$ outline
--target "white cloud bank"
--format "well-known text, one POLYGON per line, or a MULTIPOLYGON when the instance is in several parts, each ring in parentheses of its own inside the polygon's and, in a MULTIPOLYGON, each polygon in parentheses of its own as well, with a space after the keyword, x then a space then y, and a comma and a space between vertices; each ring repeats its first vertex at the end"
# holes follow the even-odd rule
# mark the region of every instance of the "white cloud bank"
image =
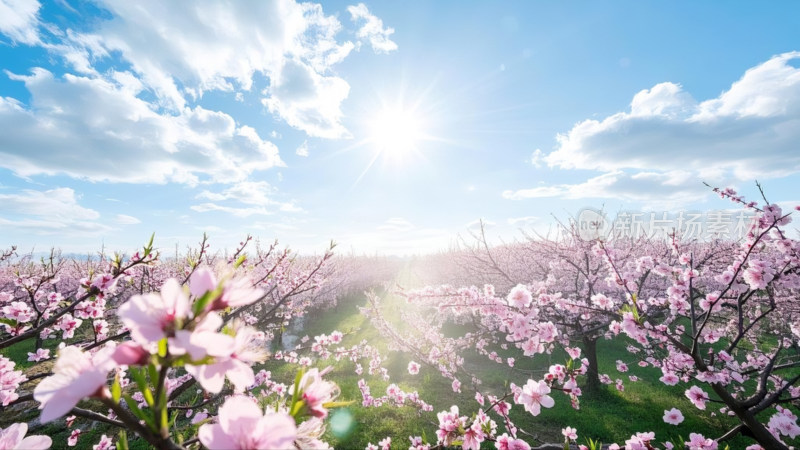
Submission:
POLYGON ((148 103, 136 96, 137 90, 110 81, 67 74, 60 80, 44 69, 34 69, 31 76, 8 75, 23 82, 32 95, 31 105, 27 107, 14 99, 0 97, 0 122, 4 124, 4 132, 0 134, 0 167, 5 167, 22 176, 63 174, 86 180, 141 183, 148 182, 174 182, 194 184, 202 179, 223 182, 243 181, 250 173, 282 164, 276 146, 260 138, 253 128, 237 125, 231 116, 199 107, 182 109, 178 115, 160 114, 152 109, 148 103))
MULTIPOLYGON (((202 182, 240 183, 253 172, 283 165, 277 147, 225 112, 206 109, 196 104, 210 90, 261 95, 264 106, 281 120, 313 137, 341 138, 350 136, 342 123, 341 103, 348 97, 350 86, 345 80, 330 73, 333 66, 347 57, 356 44, 336 39, 343 27, 335 16, 325 14, 320 4, 288 0, 224 2, 204 0, 187 3, 150 0, 127 2, 99 0, 97 6, 108 11, 108 18, 97 19, 87 31, 62 30, 55 24, 41 23, 38 14, 41 6, 37 1, 0 0, 0 32, 15 42, 41 46, 63 60, 72 73, 58 75, 33 66, 27 74, 6 74, 23 83, 30 93, 29 105, 10 97, 0 97, 0 122, 4 124, 0 142, 0 165, 22 176, 63 174, 80 179, 131 183, 170 182, 194 184, 202 182), (262 92, 253 92, 256 82, 264 83, 269 80, 262 92)), ((378 22, 380 32, 390 35, 378 18, 364 16, 368 23, 378 22)))
POLYGON ((576 124, 568 133, 557 135, 558 147, 543 159, 552 168, 598 170, 606 173, 578 184, 545 186, 528 189, 504 191, 503 196, 510 199, 542 197, 589 198, 610 197, 642 201, 665 198, 674 201, 689 200, 704 189, 700 183, 704 180, 721 184, 750 181, 756 178, 776 178, 800 172, 800 70, 791 64, 800 61, 800 52, 791 52, 775 56, 763 63, 750 69, 726 91, 716 98, 699 102, 675 83, 662 83, 636 94, 631 103, 630 111, 617 113, 601 120, 586 120, 576 124))
POLYGON ((81 206, 78 202, 78 197, 71 188, 57 188, 44 191, 30 190, 25 190, 12 194, 0 194, 0 202, 3 206, 3 215, 0 219, 0 225, 7 229, 37 234, 55 234, 71 236, 90 235, 112 229, 98 221, 100 215, 97 211, 81 206))
POLYGON ((360 44, 367 41, 376 53, 388 53, 397 49, 398 45, 389 38, 396 31, 392 28, 385 28, 381 19, 370 13, 367 7, 363 2, 357 5, 348 7, 353 22, 360 23, 364 23, 357 32, 357 36, 360 44))
POLYGON ((0 0, 0 34, 6 35, 15 43, 27 44, 30 45, 38 43, 39 39, 38 30, 38 12, 41 5, 37 0, 0 0))

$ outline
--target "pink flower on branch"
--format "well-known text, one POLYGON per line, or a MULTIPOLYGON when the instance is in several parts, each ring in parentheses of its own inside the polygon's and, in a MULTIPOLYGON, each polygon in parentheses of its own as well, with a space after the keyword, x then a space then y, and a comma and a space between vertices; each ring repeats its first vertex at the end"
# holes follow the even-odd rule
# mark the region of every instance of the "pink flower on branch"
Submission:
POLYGON ((275 449, 292 448, 297 434, 297 429, 294 419, 284 412, 269 412, 265 414, 250 398, 236 395, 227 399, 223 405, 219 408, 218 423, 202 425, 199 430, 198 437, 201 443, 208 448, 215 449, 275 449))
POLYGON ((517 403, 523 405, 526 410, 536 417, 541 411, 541 406, 548 408, 554 407, 554 401, 548 394, 552 391, 545 381, 536 381, 529 379, 523 388, 518 400, 517 403))
POLYGON ((72 346, 68 346, 62 349, 53 369, 54 375, 46 378, 37 385, 34 391, 34 399, 40 402, 41 418, 42 423, 51 421, 66 414, 84 398, 100 394, 105 387, 108 373, 117 365, 110 357, 115 347, 111 346, 105 347, 92 355, 72 346))
POLYGON ((700 388, 696 386, 692 386, 691 388, 685 391, 685 395, 697 408, 704 411, 706 407, 705 403, 709 400, 709 395, 700 388))
POLYGON ((0 450, 42 450, 49 449, 52 444, 51 438, 46 436, 31 436, 25 437, 29 426, 25 423, 15 423, 4 429, 0 429, 0 450))
MULTIPOLYGON (((339 392, 338 386, 334 383, 322 379, 323 374, 316 367, 305 373, 302 377, 298 385, 301 398, 304 402, 310 414, 315 417, 324 419, 328 413, 323 404, 333 401, 338 396, 339 392)), ((290 390, 289 395, 294 395, 294 385, 290 390)))
MULTIPOLYGON (((234 326, 235 334, 231 351, 226 344, 217 349, 208 349, 209 354, 219 352, 223 355, 218 356, 213 363, 202 365, 185 365, 187 372, 194 376, 205 390, 212 393, 217 393, 222 390, 226 376, 234 386, 236 392, 240 393, 255 383, 255 375, 252 369, 252 364, 263 361, 267 355, 256 346, 258 331, 251 327, 244 326, 242 322, 236 321, 234 326)), ((191 335, 197 338, 196 331, 191 335)))
POLYGON ((119 308, 118 314, 124 325, 130 329, 133 340, 143 345, 156 345, 162 338, 166 337, 176 329, 180 323, 189 318, 190 312, 189 298, 177 280, 168 279, 161 288, 161 293, 150 293, 142 295, 135 295, 119 308))

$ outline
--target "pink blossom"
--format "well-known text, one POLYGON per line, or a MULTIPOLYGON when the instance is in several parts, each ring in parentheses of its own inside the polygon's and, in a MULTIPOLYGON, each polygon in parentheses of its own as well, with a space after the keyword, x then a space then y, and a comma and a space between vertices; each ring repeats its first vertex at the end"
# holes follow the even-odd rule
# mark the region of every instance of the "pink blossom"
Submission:
POLYGON ((704 411, 706 407, 705 403, 709 400, 709 395, 700 388, 696 386, 692 386, 691 388, 685 391, 685 395, 697 408, 704 411))
MULTIPOLYGON (((209 350, 209 354, 215 353, 217 357, 213 363, 202 365, 187 365, 186 370, 196 378, 203 388, 209 392, 216 393, 221 392, 226 376, 234 386, 236 392, 240 393, 255 383, 255 376, 251 366, 255 363, 263 361, 267 355, 256 345, 257 330, 237 321, 234 325, 235 336, 233 339, 232 352, 224 344, 218 348, 209 350)), ((204 336, 195 330, 189 340, 215 339, 219 333, 213 332, 212 336, 204 336)), ((214 313, 209 313, 209 316, 213 315, 219 317, 214 313)), ((217 325, 212 323, 212 327, 217 325)))
POLYGON ((591 296, 591 300, 594 305, 601 309, 610 309, 613 305, 613 301, 606 296, 602 294, 596 294, 591 296))
POLYGON ((667 385, 672 386, 676 385, 680 380, 678 376, 671 372, 666 372, 661 378, 660 376, 660 381, 667 385))
MULTIPOLYGON (((318 369, 314 368, 304 374, 299 383, 299 390, 309 412, 313 416, 319 418, 325 418, 328 413, 323 405, 334 400, 338 396, 339 390, 336 384, 322 379, 322 375, 318 369)), ((294 385, 289 392, 290 396, 294 394, 294 385)))
POLYGON ((531 448, 529 444, 522 440, 514 438, 505 433, 502 435, 498 436, 495 443, 495 447, 499 450, 530 450, 531 448))
POLYGON ((104 434, 103 434, 99 443, 93 446, 93 450, 115 450, 116 446, 112 445, 112 440, 109 438, 104 434))
POLYGON ((28 352, 28 361, 38 362, 43 360, 50 359, 50 350, 48 349, 39 348, 35 353, 28 352))
POLYGON ((581 353, 581 349, 578 347, 570 348, 572 347, 566 347, 565 350, 572 359, 577 359, 579 358, 581 353))
POLYGON ((19 301, 9 303, 11 304, 2 308, 3 315, 7 318, 12 319, 20 323, 24 323, 28 322, 33 318, 34 314, 32 310, 25 302, 19 301))
POLYGON ((684 418, 680 410, 676 408, 672 408, 671 410, 665 410, 664 413, 663 419, 665 423, 673 425, 677 425, 683 422, 684 418))
POLYGON ((566 439, 571 440, 577 440, 578 436, 576 432, 577 430, 574 428, 568 426, 562 429, 562 435, 564 435, 566 439))
POLYGON ((41 450, 48 449, 52 446, 52 441, 50 437, 37 435, 25 437, 29 426, 25 423, 15 423, 4 429, 0 428, 0 450, 41 450))
POLYGON ((74 337, 74 333, 77 328, 79 328, 83 320, 74 318, 71 314, 65 314, 56 322, 55 327, 62 331, 62 338, 67 339, 74 337))
POLYGON ((509 305, 520 309, 526 308, 531 305, 532 300, 532 296, 530 292, 527 287, 521 284, 517 284, 509 293, 507 299, 509 305))
POLYGON ((545 381, 541 381, 537 382, 533 380, 529 379, 522 390, 518 403, 523 405, 526 411, 535 416, 541 413, 541 406, 548 408, 554 407, 554 401, 548 394, 552 391, 545 381))
POLYGON ((127 341, 118 345, 115 349, 111 357, 118 365, 143 365, 147 363, 150 353, 141 346, 133 341, 127 341))
POLYGON ((800 428, 797 423, 797 416, 792 413, 789 409, 778 406, 778 412, 771 417, 768 423, 768 428, 774 432, 772 433, 778 433, 781 435, 787 436, 793 439, 800 435, 800 428))
POLYGON ((269 412, 265 415, 257 405, 250 399, 244 396, 236 395, 227 399, 223 405, 219 408, 218 423, 201 425, 198 434, 199 441, 205 446, 214 449, 262 449, 273 448, 277 449, 291 448, 296 436, 297 430, 294 419, 284 412, 269 412))
POLYGON ((461 384, 459 380, 455 379, 454 379, 451 384, 452 389, 454 392, 459 393, 461 392, 461 384))
POLYGON ((765 274, 763 270, 760 266, 752 266, 744 271, 743 277, 745 282, 749 285, 751 289, 756 290, 765 288, 768 283, 772 277, 765 274))
POLYGON ((4 356, 0 356, 0 404, 6 406, 19 398, 19 396, 16 391, 21 383, 27 380, 27 378, 22 371, 14 370, 17 364, 4 356))
POLYGON ((71 432, 71 433, 67 440, 67 445, 73 447, 77 445, 78 441, 79 438, 82 431, 80 429, 76 429, 71 432))
POLYGON ((473 425, 465 430, 462 439, 462 450, 480 450, 480 444, 484 441, 485 435, 481 428, 481 424, 476 421, 473 425))
POLYGON ((391 445, 391 437, 387 437, 377 443, 379 445, 381 450, 389 450, 391 445))
POLYGON ((222 302, 225 307, 237 307, 249 305, 264 296, 264 292, 262 289, 252 287, 252 281, 246 278, 241 278, 226 283, 223 291, 222 302))
POLYGON ((175 322, 187 319, 190 313, 189 299, 176 279, 169 279, 163 285, 160 293, 151 293, 133 296, 119 308, 118 314, 124 325, 130 329, 133 340, 143 345, 155 345, 163 338, 168 336, 168 331, 175 329, 175 322))
POLYGON ((717 442, 710 438, 706 438, 700 434, 694 433, 690 433, 690 440, 686 443, 690 450, 717 450, 718 446, 717 442))
POLYGON ((110 357, 115 347, 111 346, 105 347, 93 355, 84 352, 72 345, 61 349, 53 370, 54 374, 41 381, 34 390, 34 399, 40 402, 41 416, 41 422, 48 422, 62 416, 68 412, 84 398, 98 394, 99 390, 105 387, 108 373, 117 365, 110 357))
POLYGON ((417 363, 413 361, 410 361, 408 365, 408 370, 409 374, 413 375, 417 375, 419 372, 420 368, 420 364, 417 363))
POLYGON ((206 292, 215 290, 218 283, 215 274, 207 267, 199 267, 191 276, 189 282, 189 290, 191 295, 198 298, 205 294, 206 292))
POLYGON ((449 411, 442 411, 436 414, 439 421, 439 427, 436 432, 438 443, 446 447, 450 445, 453 439, 457 437, 460 428, 466 427, 466 417, 459 416, 459 408, 454 404, 449 411))
POLYGON ((223 324, 223 320, 216 312, 208 312, 202 320, 191 330, 179 330, 174 332, 174 337, 169 339, 169 350, 171 354, 180 355, 188 353, 193 361, 197 361, 202 359, 207 356, 220 357, 229 357, 233 351, 236 344, 235 340, 230 336, 217 331, 223 324))

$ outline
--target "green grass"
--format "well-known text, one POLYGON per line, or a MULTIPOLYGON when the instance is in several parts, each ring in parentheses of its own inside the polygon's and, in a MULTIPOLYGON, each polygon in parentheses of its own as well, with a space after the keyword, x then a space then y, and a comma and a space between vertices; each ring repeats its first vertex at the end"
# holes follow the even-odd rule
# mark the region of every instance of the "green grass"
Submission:
MULTIPOLYGON (((722 405, 709 404, 709 411, 700 412, 684 397, 685 385, 671 387, 659 382, 660 370, 653 368, 642 368, 636 365, 623 339, 598 342, 599 371, 625 380, 625 389, 622 393, 608 385, 596 393, 582 395, 579 410, 572 409, 567 396, 557 392, 552 393, 557 405, 534 417, 517 405, 512 408, 512 418, 518 426, 537 435, 542 442, 558 442, 562 440, 561 429, 567 425, 577 428, 581 443, 586 436, 606 442, 622 442, 636 432, 654 431, 659 442, 676 439, 680 436, 687 438, 690 432, 699 432, 708 437, 719 437, 737 423, 735 419, 721 416, 712 417, 709 413, 722 405), (663 422, 663 413, 676 406, 684 413, 685 421, 676 427, 663 422), (628 362, 629 372, 622 374, 615 369, 617 359, 628 362), (628 375, 638 375, 639 382, 628 381, 628 375)), ((409 436, 425 433, 429 439, 435 440, 436 412, 458 405, 462 413, 469 415, 476 411, 477 405, 468 392, 466 380, 462 380, 464 393, 459 395, 452 392, 449 382, 431 368, 424 366, 419 375, 413 377, 405 370, 410 357, 400 352, 387 352, 388 344, 356 309, 366 303, 362 296, 342 299, 335 309, 319 313, 306 319, 302 333, 312 336, 337 330, 359 329, 353 334, 346 336, 344 345, 348 346, 365 339, 390 359, 383 365, 390 369, 391 380, 406 390, 417 390, 423 399, 434 406, 434 412, 418 414, 413 407, 398 408, 387 406, 366 409, 360 406, 361 396, 356 383, 362 376, 355 375, 351 362, 338 362, 330 377, 341 386, 341 400, 355 400, 355 404, 347 409, 355 421, 353 433, 345 437, 337 437, 329 429, 326 439, 337 448, 364 448, 368 442, 376 443, 387 436, 391 436, 393 444, 407 445, 409 436)), ((477 355, 467 355, 465 364, 485 382, 484 390, 498 392, 507 380, 523 385, 527 377, 477 355)), ((517 368, 545 370, 550 364, 565 362, 565 355, 561 353, 526 358, 513 349, 498 352, 504 356, 515 356, 517 368)), ((284 364, 266 363, 275 378, 288 384, 297 368, 284 364)), ((401 300, 384 299, 383 308, 389 321, 400 327, 398 309, 404 307, 401 300)), ((365 374, 363 378, 369 383, 373 395, 381 396, 389 383, 365 374)), ((732 449, 743 448, 753 442, 739 436, 728 443, 732 449)))

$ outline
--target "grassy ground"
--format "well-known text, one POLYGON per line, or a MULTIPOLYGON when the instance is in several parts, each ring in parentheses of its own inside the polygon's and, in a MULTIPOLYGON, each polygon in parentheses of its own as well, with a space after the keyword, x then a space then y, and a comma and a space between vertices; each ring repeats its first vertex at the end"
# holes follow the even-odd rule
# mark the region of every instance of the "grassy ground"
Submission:
MULTIPOLYGON (((616 360, 632 361, 622 341, 603 341, 598 344, 600 372, 626 380, 624 392, 619 392, 612 386, 582 397, 580 410, 573 410, 566 395, 555 392, 556 406, 534 418, 520 407, 512 407, 512 417, 519 426, 538 435, 543 442, 557 442, 562 440, 561 429, 567 425, 577 428, 579 436, 610 442, 621 442, 638 431, 654 431, 659 441, 666 439, 688 438, 689 432, 700 432, 709 437, 719 437, 736 423, 732 419, 700 412, 682 395, 687 386, 668 387, 657 381, 661 371, 629 364, 629 372, 622 374, 616 371, 616 360), (665 410, 678 407, 687 419, 678 426, 666 425, 662 419, 665 410), (627 382, 628 375, 638 375, 640 382, 627 382)), ((364 448, 368 442, 376 443, 387 436, 392 436, 392 442, 407 445, 409 436, 424 433, 435 440, 436 413, 456 403, 463 413, 472 414, 477 406, 469 393, 454 394, 448 381, 426 366, 416 377, 407 373, 406 366, 410 358, 399 352, 387 352, 391 380, 406 390, 417 390, 423 399, 432 404, 435 412, 418 415, 413 408, 382 407, 367 409, 360 406, 361 396, 356 383, 362 377, 354 374, 352 362, 337 363, 330 379, 335 379, 342 389, 341 400, 356 400, 356 405, 335 414, 352 418, 353 428, 351 433, 339 437, 328 430, 327 439, 338 448, 364 448)), ((388 344, 358 312, 357 307, 364 304, 364 298, 355 297, 342 300, 337 308, 306 319, 303 332, 311 336, 336 330, 357 329, 355 333, 346 337, 344 344, 349 345, 365 339, 385 352, 388 344)), ((507 379, 523 385, 527 377, 511 372, 505 367, 475 355, 467 357, 466 363, 489 385, 501 387, 507 379)), ((517 368, 542 370, 552 363, 564 361, 564 355, 553 354, 551 362, 546 358, 527 358, 516 354, 517 368)), ((274 377, 289 382, 296 368, 267 363, 274 377)), ((365 375, 374 396, 382 395, 388 383, 365 375)), ((388 298, 383 305, 388 317, 398 317, 396 309, 402 307, 400 302, 388 298)), ((732 449, 741 449, 752 443, 742 437, 729 442, 732 449)))
MULTIPOLYGON (((718 437, 736 423, 733 419, 698 412, 683 395, 686 386, 668 387, 657 381, 661 373, 656 369, 635 366, 622 341, 603 341, 598 344, 600 372, 626 379, 625 392, 619 392, 612 387, 582 397, 580 410, 573 409, 565 395, 555 392, 556 406, 534 417, 518 406, 512 407, 512 417, 519 426, 537 435, 541 442, 558 442, 562 440, 560 430, 567 425, 577 428, 581 443, 588 437, 606 442, 621 442, 637 431, 654 431, 659 442, 697 431, 708 437, 718 437), (687 418, 679 427, 665 424, 662 419, 664 411, 677 406, 687 418), (617 373, 615 361, 619 359, 629 362, 630 372, 623 374, 617 373), (637 375, 641 382, 627 382, 627 375, 637 375)), ((350 362, 335 363, 333 371, 327 378, 335 380, 341 388, 340 400, 354 400, 354 406, 333 411, 325 439, 338 448, 363 448, 390 435, 396 449, 408 446, 408 436, 425 434, 435 442, 436 413, 456 404, 467 416, 476 411, 476 404, 464 385, 465 394, 457 395, 452 392, 450 382, 428 367, 423 367, 419 375, 411 376, 406 369, 409 359, 407 355, 389 350, 389 344, 357 310, 366 300, 362 294, 340 300, 336 308, 312 314, 304 319, 303 327, 296 334, 312 336, 337 330, 352 333, 345 337, 344 345, 348 346, 365 340, 390 358, 386 363, 394 382, 406 391, 417 390, 423 399, 434 406, 434 412, 418 414, 412 407, 399 408, 386 406, 367 409, 360 406, 362 398, 356 382, 365 377, 375 397, 382 395, 389 383, 368 375, 356 375, 350 362)), ((466 355, 466 364, 486 382, 485 389, 495 385, 497 393, 506 381, 524 384, 526 377, 476 355, 466 355)), ((516 356, 517 369, 544 369, 553 363, 564 362, 564 354, 555 354, 550 357, 527 358, 509 349, 503 356, 516 356)), ((85 448, 99 440, 101 434, 115 435, 116 431, 104 425, 93 425, 79 419, 75 422, 85 429, 78 447, 85 448)), ((55 448, 66 448, 67 431, 62 420, 32 429, 32 433, 47 434, 53 437, 55 448)), ((262 367, 273 372, 273 378, 290 385, 298 367, 269 361, 262 367)), ((402 300, 390 297, 383 301, 384 313, 398 325, 399 311, 406 306, 402 300)), ((17 411, 3 413, 2 422, 35 421, 37 410, 17 411)), ((33 343, 28 342, 6 349, 3 353, 17 361, 25 361, 33 343)), ((752 442, 740 437, 730 442, 731 449, 742 449, 752 442)), ((148 448, 143 442, 131 441, 131 448, 148 448)), ((21 369, 30 365, 21 363, 21 369)))

